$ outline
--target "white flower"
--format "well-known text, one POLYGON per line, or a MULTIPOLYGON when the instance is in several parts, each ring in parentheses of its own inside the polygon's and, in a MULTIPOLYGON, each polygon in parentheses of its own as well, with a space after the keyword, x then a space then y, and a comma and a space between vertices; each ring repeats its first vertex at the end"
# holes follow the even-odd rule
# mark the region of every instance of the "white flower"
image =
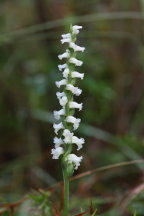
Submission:
POLYGON ((59 120, 61 116, 61 115, 65 115, 65 109, 64 108, 58 111, 54 111, 54 115, 55 119, 59 120))
POLYGON ((59 99, 64 96, 65 96, 65 93, 63 92, 57 92, 56 95, 58 99, 59 99))
POLYGON ((62 147, 57 147, 56 149, 52 149, 51 154, 54 156, 51 158, 55 159, 58 159, 60 155, 64 153, 64 151, 62 147))
POLYGON ((74 131, 75 130, 76 130, 79 126, 81 119, 78 118, 78 119, 72 116, 67 116, 66 121, 73 124, 74 131))
POLYGON ((84 52, 85 48, 83 47, 81 47, 77 45, 73 42, 69 42, 71 43, 69 44, 70 48, 71 48, 75 51, 79 51, 84 52))
POLYGON ((76 66, 80 66, 84 63, 83 62, 73 57, 69 59, 69 62, 76 65, 76 66))
POLYGON ((83 144, 84 144, 85 140, 83 138, 79 138, 75 136, 73 136, 72 139, 72 143, 76 144, 78 148, 76 149, 79 150, 81 149, 83 144))
POLYGON ((61 35, 63 39, 70 38, 71 38, 71 34, 69 33, 65 34, 63 34, 61 35))
POLYGON ((62 71, 63 68, 64 70, 67 66, 67 64, 61 64, 63 65, 58 65, 59 70, 62 71))
POLYGON ((64 128, 63 124, 62 123, 62 122, 58 124, 53 124, 53 128, 54 128, 56 134, 58 134, 58 132, 59 130, 64 128))
POLYGON ((68 58, 70 54, 69 50, 67 48, 66 52, 62 53, 64 54, 58 55, 58 57, 61 61, 63 58, 68 58))
POLYGON ((59 88, 63 85, 66 85, 67 84, 67 80, 65 79, 61 79, 63 80, 57 81, 55 83, 58 88, 59 88))
POLYGON ((75 87, 71 84, 67 84, 66 89, 72 92, 74 95, 79 96, 82 92, 82 90, 77 87, 75 87))
POLYGON ((55 137, 54 137, 53 141, 55 145, 55 148, 61 147, 59 146, 65 143, 63 141, 61 138, 55 137))
POLYGON ((69 33, 67 34, 63 34, 62 37, 61 41, 62 45, 64 43, 70 43, 71 41, 71 34, 69 33))
POLYGON ((62 35, 62 39, 60 40, 62 44, 66 43, 70 43, 71 41, 71 35, 66 35, 68 34, 64 35, 66 36, 62 35))
POLYGON ((67 38, 66 39, 62 39, 60 40, 62 44, 65 43, 70 43, 71 41, 71 39, 67 38))
POLYGON ((61 106, 65 106, 67 104, 68 100, 66 96, 63 96, 63 97, 59 99, 59 102, 61 106))
POLYGON ((67 157, 68 163, 71 163, 69 164, 74 163, 75 169, 77 170, 83 157, 82 156, 78 157, 74 154, 69 154, 67 157))
POLYGON ((76 149, 79 150, 83 147, 82 146, 84 143, 85 142, 83 138, 79 138, 75 136, 73 136, 74 134, 67 129, 65 129, 63 133, 64 138, 65 137, 63 141, 64 141, 64 143, 68 144, 72 144, 72 143, 77 145, 78 148, 76 149))
POLYGON ((56 95, 58 99, 61 106, 65 106, 68 100, 65 93, 63 92, 57 92, 56 95))
POLYGON ((63 72, 63 77, 67 79, 70 72, 69 68, 65 68, 65 70, 63 72))
POLYGON ((65 137, 64 140, 64 142, 69 144, 73 142, 72 141, 73 133, 72 133, 67 129, 66 128, 63 132, 63 136, 65 137))
POLYGON ((82 110, 82 105, 84 104, 80 103, 80 104, 76 102, 72 101, 70 102, 69 103, 69 107, 72 108, 76 108, 80 110, 78 111, 82 110))
POLYGON ((74 25, 72 28, 72 30, 74 34, 78 34, 79 33, 79 29, 82 29, 82 26, 74 25))
POLYGON ((75 71, 71 73, 71 77, 74 78, 80 78, 82 80, 84 76, 84 73, 80 73, 75 71))

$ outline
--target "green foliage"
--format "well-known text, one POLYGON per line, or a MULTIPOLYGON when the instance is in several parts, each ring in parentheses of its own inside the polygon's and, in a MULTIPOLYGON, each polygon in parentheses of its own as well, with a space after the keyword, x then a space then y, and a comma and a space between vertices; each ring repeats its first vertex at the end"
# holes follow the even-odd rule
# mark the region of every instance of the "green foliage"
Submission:
POLYGON ((96 216, 97 209, 96 209, 91 216, 96 216))
POLYGON ((134 212, 134 216, 136 215, 137 216, 142 216, 144 212, 144 203, 143 205, 144 201, 144 193, 143 192, 141 193, 133 199, 131 203, 129 204, 129 208, 131 212, 134 212))
MULTIPOLYGON (((54 82, 61 77, 57 68, 58 62, 57 55, 63 52, 59 44, 60 35, 68 28, 69 23, 84 25, 83 32, 79 39, 79 44, 86 47, 86 52, 81 56, 84 62, 80 72, 85 73, 85 79, 80 84, 83 91, 80 101, 84 102, 83 112, 76 115, 83 120, 77 136, 83 135, 87 141, 81 153, 84 159, 83 164, 77 172, 81 173, 100 167, 126 161, 139 160, 144 157, 143 149, 144 145, 143 133, 144 129, 144 75, 144 41, 143 24, 144 0, 128 0, 124 1, 114 0, 95 0, 69 1, 39 0, 35 1, 23 0, 0 1, 0 75, 0 174, 0 189, 1 193, 0 206, 18 201, 33 188, 46 188, 63 179, 57 161, 52 161, 50 153, 53 143, 53 120, 52 111, 60 109, 55 95, 56 89, 54 82)), ((99 215, 99 211, 103 210, 102 216, 117 216, 118 214, 115 209, 121 199, 123 200, 135 185, 138 186, 143 178, 143 170, 144 166, 141 162, 136 164, 101 171, 75 181, 71 182, 72 193, 71 198, 71 211, 74 212, 81 207, 85 210, 89 208, 89 198, 91 197, 98 210, 95 215, 99 215)), ((45 191, 35 191, 30 198, 34 208, 39 216, 46 214, 51 216, 51 204, 49 194, 45 191)), ((144 211, 144 200, 141 194, 128 203, 129 207, 125 210, 124 215, 142 216, 144 211)), ((21 206, 17 206, 13 216, 28 216, 27 212, 22 214, 21 206)), ((59 196, 54 194, 53 203, 59 204, 59 196)), ((10 216, 9 207, 6 212, 0 215, 4 216, 10 216)), ((30 202, 24 208, 28 209, 32 207, 30 202)))
POLYGON ((134 216, 138 215, 136 213, 136 211, 135 211, 133 216, 134 216))
POLYGON ((29 193, 29 197, 33 200, 33 204, 36 209, 35 212, 36 212, 35 215, 47 216, 51 216, 52 214, 52 209, 50 201, 49 202, 50 192, 48 191, 46 191, 39 189, 39 191, 34 191, 34 193, 30 194, 29 193))

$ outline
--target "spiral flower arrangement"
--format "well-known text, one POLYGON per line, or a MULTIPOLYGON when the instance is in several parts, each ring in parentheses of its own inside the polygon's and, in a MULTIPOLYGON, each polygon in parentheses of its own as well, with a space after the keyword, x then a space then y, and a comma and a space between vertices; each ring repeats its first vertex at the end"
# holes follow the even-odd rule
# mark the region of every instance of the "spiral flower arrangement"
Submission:
POLYGON ((82 90, 75 86, 76 79, 83 79, 84 75, 85 74, 74 71, 76 66, 80 66, 84 63, 76 58, 76 52, 82 52, 86 49, 75 44, 77 35, 82 26, 75 25, 70 27, 70 33, 62 34, 61 44, 67 43, 68 47, 64 53, 57 57, 61 60, 66 59, 66 63, 58 65, 59 70, 62 71, 63 79, 59 81, 56 81, 56 86, 60 89, 61 87, 62 91, 61 92, 57 91, 56 95, 62 108, 58 111, 54 111, 54 118, 60 122, 53 125, 56 136, 54 139, 54 147, 51 152, 53 159, 59 159, 60 156, 63 155, 64 164, 72 165, 73 168, 77 169, 79 166, 82 159, 82 156, 79 157, 72 153, 73 144, 76 144, 77 150, 81 149, 84 143, 84 139, 78 137, 74 135, 74 131, 78 129, 81 119, 74 117, 75 109, 82 110, 83 103, 78 103, 74 100, 74 96, 79 96, 82 92, 82 90))

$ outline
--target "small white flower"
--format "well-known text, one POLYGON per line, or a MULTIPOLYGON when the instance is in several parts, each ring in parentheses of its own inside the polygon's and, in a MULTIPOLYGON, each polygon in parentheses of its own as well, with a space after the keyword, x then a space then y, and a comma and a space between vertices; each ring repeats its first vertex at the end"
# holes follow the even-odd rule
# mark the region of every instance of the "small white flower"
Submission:
POLYGON ((69 59, 69 62, 76 65, 76 66, 80 66, 84 63, 83 62, 73 57, 69 59))
POLYGON ((72 133, 67 129, 66 128, 63 132, 63 136, 65 137, 64 140, 65 143, 68 144, 72 143, 72 141, 73 133, 72 133))
POLYGON ((72 116, 67 116, 66 120, 68 123, 72 123, 73 125, 74 130, 78 130, 77 129, 79 126, 81 119, 78 118, 78 119, 72 116))
POLYGON ((58 88, 59 88, 63 85, 66 85, 67 84, 67 80, 65 79, 61 79, 63 80, 57 81, 55 83, 58 88))
POLYGON ((58 57, 61 61, 63 58, 68 58, 70 54, 69 50, 67 48, 66 52, 62 53, 64 54, 58 55, 58 57))
POLYGON ((71 42, 71 38, 64 38, 60 40, 62 44, 66 43, 70 43, 71 42))
POLYGON ((56 134, 58 134, 58 132, 59 130, 64 128, 63 124, 62 123, 62 122, 58 124, 53 124, 53 127, 56 134))
POLYGON ((65 34, 63 34, 61 35, 63 39, 70 38, 71 38, 71 34, 69 33, 65 34))
POLYGON ((68 100, 65 93, 63 92, 57 92, 56 95, 58 99, 61 106, 65 106, 68 100))
POLYGON ((74 78, 80 78, 82 80, 84 76, 84 73, 80 73, 75 71, 71 73, 71 77, 74 78))
POLYGON ((63 65, 58 65, 59 70, 62 71, 63 68, 64 70, 67 66, 67 64, 61 64, 63 65))
POLYGON ((64 43, 70 43, 71 41, 71 34, 69 33, 67 34, 63 34, 62 37, 61 41, 62 45, 64 43))
POLYGON ((67 90, 71 91, 74 95, 79 96, 82 92, 82 90, 77 87, 75 87, 71 84, 68 84, 66 87, 67 90))
POLYGON ((64 108, 58 111, 54 111, 54 115, 55 119, 59 120, 61 116, 61 115, 65 115, 65 109, 64 108))
POLYGON ((84 144, 85 140, 83 138, 79 138, 75 136, 73 136, 72 139, 72 143, 76 144, 78 148, 76 149, 79 150, 81 149, 83 144, 84 144))
POLYGON ((77 45, 73 42, 70 42, 69 47, 70 45, 70 49, 71 48, 75 51, 77 51, 84 52, 85 48, 83 47, 81 47, 77 45))
POLYGON ((65 70, 63 72, 63 77, 67 79, 70 72, 69 68, 65 68, 65 70))
POLYGON ((51 152, 51 154, 54 156, 51 158, 55 159, 58 159, 60 155, 64 153, 64 151, 62 147, 57 147, 56 149, 52 149, 51 152))
POLYGON ((71 163, 69 164, 74 163, 75 169, 77 170, 83 157, 81 156, 79 157, 74 154, 69 154, 67 157, 68 163, 71 163))
POLYGON ((64 96, 65 96, 65 93, 63 92, 57 92, 56 95, 58 99, 59 99, 64 96))
POLYGON ((61 106, 65 106, 67 104, 68 100, 66 96, 63 96, 63 97, 59 99, 59 102, 61 106))
POLYGON ((80 104, 76 102, 72 101, 70 102, 69 103, 69 107, 72 108, 76 108, 80 110, 78 111, 82 110, 82 105, 84 104, 80 103, 80 104))
POLYGON ((74 25, 72 28, 72 30, 74 34, 78 34, 79 33, 79 29, 82 29, 82 26, 74 25))
POLYGON ((61 138, 55 137, 54 137, 53 141, 55 145, 55 148, 61 147, 59 146, 65 143, 63 141, 61 138))
POLYGON ((73 136, 74 134, 67 129, 65 129, 63 133, 64 138, 65 137, 63 141, 64 141, 64 143, 68 144, 72 144, 72 143, 77 145, 78 148, 76 149, 79 150, 83 147, 82 146, 84 143, 85 142, 83 138, 79 138, 75 136, 73 136))

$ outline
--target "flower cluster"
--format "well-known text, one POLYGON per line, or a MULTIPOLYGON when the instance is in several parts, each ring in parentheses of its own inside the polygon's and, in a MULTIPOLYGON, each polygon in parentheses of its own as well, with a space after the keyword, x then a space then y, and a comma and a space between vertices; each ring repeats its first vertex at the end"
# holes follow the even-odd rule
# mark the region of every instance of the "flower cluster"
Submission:
POLYGON ((65 155, 65 159, 66 163, 71 164, 77 169, 82 159, 82 156, 79 157, 71 153, 73 144, 77 145, 77 150, 81 149, 84 143, 84 139, 79 137, 75 136, 73 131, 77 130, 79 126, 81 119, 73 117, 75 109, 82 110, 83 103, 78 103, 74 100, 74 96, 79 96, 82 92, 82 90, 75 86, 76 78, 83 79, 84 75, 85 74, 75 71, 75 66, 80 66, 84 63, 76 58, 76 52, 82 52, 86 49, 83 47, 81 47, 75 44, 77 34, 78 34, 80 29, 83 27, 75 25, 70 27, 70 33, 64 34, 62 36, 61 43, 64 44, 64 43, 68 44, 68 47, 64 53, 57 57, 61 60, 66 59, 66 63, 58 65, 59 70, 62 72, 63 78, 62 80, 56 82, 56 85, 59 89, 62 88, 62 91, 56 93, 56 95, 62 108, 58 111, 54 111, 54 118, 60 122, 53 125, 56 136, 57 135, 54 139, 54 143, 55 147, 52 149, 51 154, 53 155, 53 159, 58 159, 61 155, 65 155))

